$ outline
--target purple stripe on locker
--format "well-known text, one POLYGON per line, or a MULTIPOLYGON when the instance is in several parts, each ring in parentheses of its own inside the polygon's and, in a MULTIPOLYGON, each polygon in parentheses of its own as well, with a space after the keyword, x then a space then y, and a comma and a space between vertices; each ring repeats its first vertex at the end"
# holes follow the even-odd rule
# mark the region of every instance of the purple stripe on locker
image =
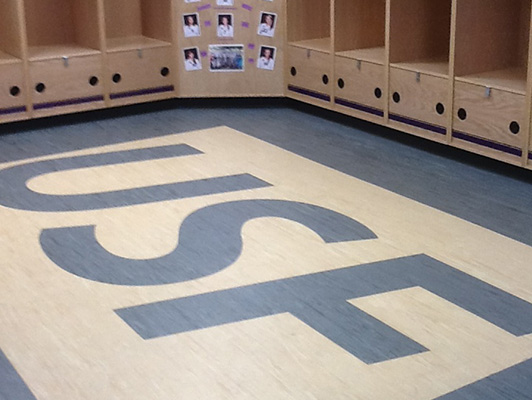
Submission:
POLYGON ((443 135, 447 134, 446 133, 446 129, 443 127, 435 125, 409 118, 399 115, 394 114, 390 114, 390 119, 399 122, 416 127, 443 135))
POLYGON ((27 110, 28 109, 24 106, 20 106, 18 107, 14 107, 10 108, 0 109, 0 115, 4 115, 17 113, 26 112, 27 110))
POLYGON ((335 99, 335 103, 343 106, 351 108, 381 117, 385 116, 383 110, 378 109, 367 106, 357 103, 340 98, 336 97, 335 99))
POLYGON ((302 88, 292 85, 288 85, 288 90, 300 94, 315 98, 326 101, 330 101, 331 97, 329 95, 302 88))
POLYGON ((168 85, 170 86, 165 86, 154 88, 145 89, 125 92, 111 94, 110 97, 112 99, 116 99, 146 95, 159 93, 170 92, 174 90, 174 85, 168 85))
POLYGON ((93 96, 89 97, 79 98, 65 100, 53 102, 42 103, 38 103, 33 106, 34 110, 38 110, 54 108, 67 106, 74 105, 83 104, 93 102, 103 101, 105 99, 101 94, 97 96, 93 96))
POLYGON ((518 156, 522 156, 522 150, 518 149, 499 143, 488 140, 467 134, 459 131, 453 130, 453 137, 472 143, 477 144, 496 150, 504 152, 510 154, 518 156))

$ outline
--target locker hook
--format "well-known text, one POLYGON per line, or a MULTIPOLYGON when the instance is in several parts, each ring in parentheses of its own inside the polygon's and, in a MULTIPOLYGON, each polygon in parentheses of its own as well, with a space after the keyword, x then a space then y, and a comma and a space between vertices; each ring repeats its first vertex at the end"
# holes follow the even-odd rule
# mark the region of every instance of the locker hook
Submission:
POLYGON ((139 48, 140 49, 137 49, 138 58, 143 58, 143 50, 139 48))
POLYGON ((361 64, 362 66, 361 61, 362 60, 357 60, 357 69, 360 70, 361 70, 361 64))
POLYGON ((491 97, 491 89, 490 87, 486 87, 485 92, 485 97, 487 98, 491 97))
POLYGON ((416 82, 419 83, 421 79, 421 75, 420 72, 416 72, 416 82))
POLYGON ((68 67, 69 65, 69 60, 68 56, 62 56, 62 59, 65 67, 68 67))
POLYGON ((310 58, 311 56, 311 50, 309 49, 307 49, 307 58, 310 58))

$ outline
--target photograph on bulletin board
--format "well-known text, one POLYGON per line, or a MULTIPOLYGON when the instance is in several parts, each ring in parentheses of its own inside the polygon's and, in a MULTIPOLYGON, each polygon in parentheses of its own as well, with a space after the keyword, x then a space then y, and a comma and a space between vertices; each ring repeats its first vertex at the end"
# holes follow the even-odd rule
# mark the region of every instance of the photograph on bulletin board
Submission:
POLYGON ((192 48, 187 48, 183 50, 185 69, 187 71, 192 71, 201 70, 202 66, 201 61, 199 57, 199 51, 197 47, 190 47, 192 48))
POLYGON ((244 45, 223 45, 219 44, 217 45, 209 45, 210 72, 239 72, 244 71, 244 45))
POLYGON ((234 36, 233 19, 233 14, 226 13, 222 14, 218 14, 217 19, 218 21, 217 36, 221 38, 231 38, 234 36))
POLYGON ((276 48, 268 46, 261 46, 259 52, 259 56, 257 62, 257 68, 272 71, 275 65, 275 58, 276 48))
POLYGON ((258 35, 264 36, 273 37, 275 33, 275 27, 277 16, 275 13, 265 12, 261 12, 259 22, 258 35))
POLYGON ((189 14, 183 14, 183 23, 184 35, 186 38, 191 37, 197 37, 201 35, 199 17, 198 13, 193 13, 189 14))

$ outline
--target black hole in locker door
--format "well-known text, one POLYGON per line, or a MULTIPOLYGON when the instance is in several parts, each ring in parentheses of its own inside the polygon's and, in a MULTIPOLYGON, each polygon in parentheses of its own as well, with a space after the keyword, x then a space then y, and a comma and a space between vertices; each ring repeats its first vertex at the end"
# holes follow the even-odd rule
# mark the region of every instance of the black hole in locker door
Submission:
POLYGON ((463 121, 467 119, 467 112, 464 108, 460 108, 457 113, 459 119, 463 121))
POLYGON ((377 99, 380 99, 382 96, 382 91, 379 87, 375 88, 374 93, 374 94, 377 99))
POLYGON ((329 79, 327 75, 325 73, 322 77, 322 81, 326 86, 329 82, 329 79))
POLYGON ((437 103, 436 107, 436 111, 439 115, 443 115, 445 112, 445 106, 441 103, 437 103))
POLYGON ((114 83, 118 83, 120 82, 122 78, 120 74, 119 73, 115 73, 112 78, 112 79, 114 83))
POLYGON ((168 76, 170 72, 169 68, 167 67, 163 67, 160 72, 160 74, 164 77, 168 76))
POLYGON ((89 84, 92 86, 96 86, 99 82, 99 81, 98 77, 94 76, 92 76, 89 80, 89 84))
POLYGON ((21 91, 19 87, 17 86, 12 86, 10 89, 10 95, 14 97, 18 96, 19 95, 21 91))
POLYGON ((509 128, 511 133, 514 134, 518 134, 520 131, 520 126, 518 122, 514 121, 513 120, 510 124, 509 128))
POLYGON ((45 84, 41 82, 42 83, 38 83, 35 87, 35 90, 39 93, 43 93, 46 89, 46 88, 45 84))
POLYGON ((343 79, 339 78, 341 79, 338 79, 338 85, 340 89, 343 89, 345 87, 345 83, 343 79))
POLYGON ((393 100, 395 103, 399 103, 401 99, 401 97, 399 93, 398 92, 394 92, 392 96, 393 100))

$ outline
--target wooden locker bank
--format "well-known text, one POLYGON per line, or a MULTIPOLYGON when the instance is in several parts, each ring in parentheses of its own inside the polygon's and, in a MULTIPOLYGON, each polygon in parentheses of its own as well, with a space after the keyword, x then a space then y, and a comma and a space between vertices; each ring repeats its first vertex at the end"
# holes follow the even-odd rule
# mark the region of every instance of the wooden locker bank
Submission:
POLYGON ((271 97, 284 96, 506 162, 532 170, 531 107, 532 103, 531 0, 0 0, 0 123, 171 98, 210 97, 271 97))

